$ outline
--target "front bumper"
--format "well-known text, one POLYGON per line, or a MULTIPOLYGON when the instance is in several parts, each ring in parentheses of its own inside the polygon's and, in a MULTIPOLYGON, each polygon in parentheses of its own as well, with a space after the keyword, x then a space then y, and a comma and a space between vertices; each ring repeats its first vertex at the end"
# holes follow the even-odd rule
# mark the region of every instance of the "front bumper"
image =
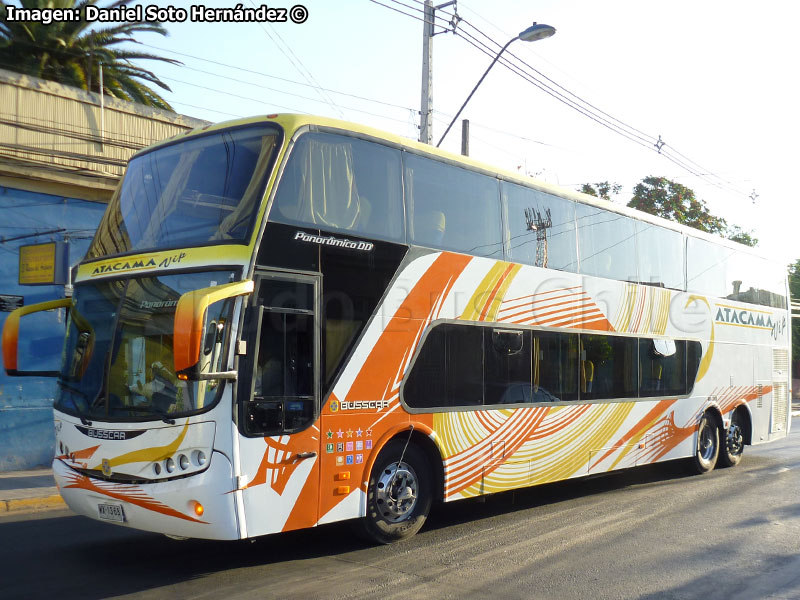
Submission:
POLYGON ((53 472, 62 497, 71 509, 81 515, 100 520, 99 504, 113 504, 123 506, 125 521, 119 524, 137 529, 182 537, 227 540, 239 538, 233 473, 231 463, 222 453, 214 452, 207 470, 197 474, 174 480, 155 483, 129 484, 111 482, 86 476, 72 469, 57 458, 53 464, 53 472), (198 501, 204 508, 202 515, 196 514, 195 508, 198 501))

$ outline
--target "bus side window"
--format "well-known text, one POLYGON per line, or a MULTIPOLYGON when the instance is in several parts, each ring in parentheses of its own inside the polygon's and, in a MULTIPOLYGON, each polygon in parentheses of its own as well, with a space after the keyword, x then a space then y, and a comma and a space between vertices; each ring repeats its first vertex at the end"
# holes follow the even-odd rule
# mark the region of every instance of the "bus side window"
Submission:
POLYGON ((482 328, 484 332, 484 405, 527 403, 532 402, 532 337, 530 331, 482 328))
POLYGON ((404 226, 402 201, 400 152, 382 145, 345 136, 320 133, 308 133, 298 139, 289 158, 278 186, 270 219, 278 222, 308 226, 331 231, 344 231, 370 238, 404 242, 404 226))
POLYGON ((640 397, 647 397, 673 395, 682 395, 686 393, 686 340, 659 340, 642 338, 640 342, 639 358, 640 370, 640 397))
POLYGON ((638 251, 638 268, 639 282, 650 285, 680 290, 685 289, 684 274, 684 242, 682 234, 646 222, 636 220, 636 236, 638 251))
POLYGON ((617 280, 634 282, 638 281, 634 219, 589 205, 576 204, 576 215, 580 261, 580 273, 617 280))
POLYGON ((503 199, 507 225, 507 258, 516 262, 547 268, 576 272, 578 268, 575 222, 575 203, 540 191, 503 181, 502 183, 503 199))
POLYGON ((266 311, 263 316, 256 373, 255 395, 265 397, 278 396, 283 397, 310 396, 314 393, 312 388, 313 376, 313 316, 288 314, 266 311))
POLYGON ((404 178, 408 225, 409 241, 420 246, 466 253, 493 258, 502 259, 503 252, 499 184, 496 178, 443 163, 433 159, 415 154, 404 153, 404 178))
POLYGON ((578 399, 578 335, 573 333, 545 332, 535 332, 537 358, 534 391, 534 401, 569 401, 578 399))
POLYGON ((580 341, 582 350, 580 375, 581 379, 581 400, 625 398, 636 398, 638 394, 638 365, 637 339, 629 337, 588 334, 580 334, 580 341))

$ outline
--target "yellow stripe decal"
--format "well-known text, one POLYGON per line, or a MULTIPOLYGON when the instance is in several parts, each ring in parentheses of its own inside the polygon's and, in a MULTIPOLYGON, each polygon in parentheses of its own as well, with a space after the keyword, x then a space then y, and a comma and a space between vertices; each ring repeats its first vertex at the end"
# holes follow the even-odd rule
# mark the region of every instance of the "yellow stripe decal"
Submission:
MULTIPOLYGON (((174 454, 180 446, 186 435, 188 430, 188 418, 181 432, 177 439, 168 445, 157 447, 143 449, 131 452, 108 460, 109 466, 113 467, 131 463, 146 462, 154 462, 166 459, 174 454)), ((94 466, 93 469, 99 469, 103 461, 94 466)))

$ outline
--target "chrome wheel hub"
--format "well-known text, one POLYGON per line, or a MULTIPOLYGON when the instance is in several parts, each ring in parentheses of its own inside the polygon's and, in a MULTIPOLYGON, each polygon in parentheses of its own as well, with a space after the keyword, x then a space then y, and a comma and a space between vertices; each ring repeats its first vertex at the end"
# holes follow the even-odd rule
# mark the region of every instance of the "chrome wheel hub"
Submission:
POLYGON ((714 432, 711 426, 707 425, 701 432, 699 441, 698 442, 698 452, 703 461, 709 461, 713 459, 714 455, 714 432))
POLYGON ((394 463, 383 470, 376 484, 376 502, 379 513, 386 520, 390 522, 397 522, 407 519, 413 511, 417 501, 418 483, 416 475, 411 467, 405 463, 394 463))
POLYGON ((743 449, 743 435, 741 427, 735 423, 731 423, 727 433, 726 440, 727 450, 729 454, 735 456, 741 453, 743 449))

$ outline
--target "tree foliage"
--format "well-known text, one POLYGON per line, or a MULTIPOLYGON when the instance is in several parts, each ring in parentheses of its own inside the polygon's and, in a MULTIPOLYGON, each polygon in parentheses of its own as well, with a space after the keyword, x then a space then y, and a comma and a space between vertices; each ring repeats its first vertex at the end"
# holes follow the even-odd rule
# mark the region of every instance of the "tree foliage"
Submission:
MULTIPOLYGON (((103 91, 106 95, 172 111, 171 107, 147 82, 170 92, 169 87, 152 72, 132 64, 134 60, 155 60, 180 65, 179 61, 144 52, 131 51, 117 47, 124 42, 137 42, 134 35, 150 31, 167 36, 167 31, 160 23, 144 22, 127 22, 94 28, 87 20, 54 22, 48 25, 35 22, 7 21, 7 2, 0 1, 0 68, 46 79, 86 90, 98 91, 101 65, 103 77, 103 91)), ((20 0, 21 7, 27 9, 57 8, 62 9, 79 9, 84 17, 87 6, 96 5, 99 0, 20 0)), ((131 4, 134 0, 114 0, 105 8, 120 8, 131 4)))
POLYGON ((731 240, 754 248, 758 244, 758 239, 752 236, 752 231, 748 232, 743 230, 737 225, 728 225, 726 233, 726 237, 731 240))
POLYGON ((611 201, 611 195, 618 195, 622 189, 622 184, 610 183, 606 181, 592 184, 586 183, 582 185, 579 191, 583 193, 611 201))
MULTIPOLYGON (((792 353, 793 377, 800 378, 800 318, 792 318, 792 353)), ((788 270, 790 301, 796 303, 800 303, 800 258, 788 266, 788 270)))
POLYGON ((755 246, 759 241, 752 236, 752 232, 745 231, 735 225, 729 225, 724 218, 712 215, 704 201, 696 197, 694 191, 681 184, 662 177, 648 176, 635 186, 633 198, 628 202, 627 206, 706 232, 723 236, 749 246, 755 246))
POLYGON ((628 206, 681 224, 714 234, 723 234, 728 226, 723 218, 713 216, 709 211, 704 201, 696 198, 694 192, 681 184, 662 177, 656 177, 650 176, 645 178, 635 186, 633 198, 629 201, 628 206))

